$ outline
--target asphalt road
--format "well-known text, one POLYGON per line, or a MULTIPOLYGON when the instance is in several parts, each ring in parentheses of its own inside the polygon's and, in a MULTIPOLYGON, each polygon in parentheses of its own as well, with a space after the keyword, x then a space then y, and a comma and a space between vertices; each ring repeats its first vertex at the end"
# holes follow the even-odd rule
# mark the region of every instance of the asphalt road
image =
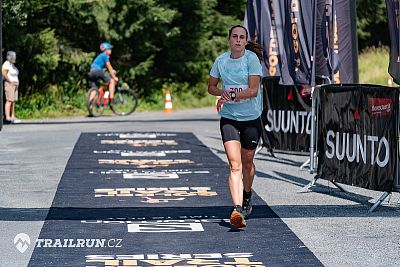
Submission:
MULTIPOLYGON (((0 134, 0 182, 0 266, 27 266, 34 248, 33 244, 39 234, 54 197, 59 181, 79 135, 83 132, 130 131, 161 131, 192 132, 215 153, 226 162, 219 133, 218 118, 212 108, 176 112, 172 114, 165 114, 161 112, 139 113, 126 117, 80 118, 26 122, 20 125, 5 126, 0 134), (18 251, 13 242, 16 235, 22 232, 28 234, 32 241, 28 249, 23 254, 18 251)), ((371 204, 382 193, 346 186, 348 193, 339 192, 333 185, 325 181, 319 181, 319 186, 306 193, 296 193, 312 179, 312 175, 305 171, 300 171, 299 167, 307 158, 303 156, 277 154, 277 158, 273 158, 263 149, 256 157, 257 175, 254 186, 255 190, 275 212, 318 258, 325 266, 400 266, 400 194, 394 193, 389 202, 372 214, 368 215, 367 211, 371 204)))

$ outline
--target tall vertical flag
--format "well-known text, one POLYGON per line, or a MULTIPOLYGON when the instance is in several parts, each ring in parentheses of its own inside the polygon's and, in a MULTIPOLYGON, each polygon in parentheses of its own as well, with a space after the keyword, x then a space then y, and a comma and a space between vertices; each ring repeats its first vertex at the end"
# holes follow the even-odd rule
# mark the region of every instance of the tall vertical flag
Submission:
POLYGON ((356 26, 356 5, 355 1, 343 0, 334 0, 334 79, 334 83, 358 83, 358 46, 356 26))
POLYGON ((398 84, 400 84, 400 0, 386 0, 389 26, 390 37, 391 41, 390 54, 390 61, 388 70, 390 75, 392 76, 394 81, 398 84))
POLYGON ((333 36, 334 28, 334 0, 317 0, 316 28, 316 50, 315 54, 316 62, 315 60, 316 67, 315 74, 317 79, 323 76, 328 77, 332 80, 334 72, 334 53, 333 49, 334 35, 333 36))
POLYGON ((248 0, 247 5, 244 25, 249 31, 250 39, 258 41, 264 48, 264 59, 263 70, 265 77, 280 77, 280 85, 315 85, 315 76, 328 76, 336 83, 358 83, 358 48, 356 28, 356 16, 355 1, 341 0, 248 0))
POLYGON ((250 40, 257 41, 260 33, 259 34, 260 27, 259 29, 260 15, 260 8, 259 8, 261 0, 248 0, 245 12, 244 26, 248 31, 250 40))
MULTIPOLYGON (((284 44, 288 60, 287 62, 290 75, 296 85, 302 85, 304 84, 315 85, 315 49, 316 27, 316 0, 284 0, 286 13, 285 20, 285 39, 284 44)), ((290 85, 286 83, 286 78, 281 76, 281 84, 290 85)))

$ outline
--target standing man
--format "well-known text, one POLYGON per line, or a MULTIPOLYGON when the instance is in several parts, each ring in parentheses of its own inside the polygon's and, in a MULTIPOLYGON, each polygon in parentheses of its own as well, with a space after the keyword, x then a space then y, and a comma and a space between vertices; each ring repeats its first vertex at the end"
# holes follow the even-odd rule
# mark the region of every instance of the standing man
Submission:
POLYGON ((4 76, 5 80, 4 86, 6 99, 5 108, 5 115, 6 119, 5 124, 13 124, 21 122, 15 116, 15 104, 18 99, 18 93, 19 79, 18 77, 19 73, 18 69, 14 65, 16 61, 16 53, 13 51, 7 51, 7 59, 4 63, 2 67, 2 75, 4 76))

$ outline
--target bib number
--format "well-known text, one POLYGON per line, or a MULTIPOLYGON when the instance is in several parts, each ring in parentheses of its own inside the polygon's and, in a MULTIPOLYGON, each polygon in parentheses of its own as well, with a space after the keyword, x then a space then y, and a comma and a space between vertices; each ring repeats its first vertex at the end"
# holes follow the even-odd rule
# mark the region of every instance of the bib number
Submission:
MULTIPOLYGON (((247 89, 248 87, 248 85, 225 85, 224 87, 224 91, 233 90, 237 93, 241 92, 242 91, 247 89)), ((242 103, 250 100, 248 99, 243 99, 245 100, 240 100, 230 101, 227 103, 233 104, 237 104, 242 103)))

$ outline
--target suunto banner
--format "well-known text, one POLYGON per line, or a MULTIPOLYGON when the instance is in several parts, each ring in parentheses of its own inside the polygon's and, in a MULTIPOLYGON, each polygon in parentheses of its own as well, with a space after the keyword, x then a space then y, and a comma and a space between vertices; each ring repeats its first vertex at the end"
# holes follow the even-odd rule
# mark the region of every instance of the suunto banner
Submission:
POLYGON ((333 82, 337 84, 342 83, 358 83, 358 48, 356 26, 356 14, 355 1, 343 0, 334 0, 334 47, 333 45, 334 53, 334 77, 333 82))
POLYGON ((399 94, 395 88, 373 85, 330 85, 322 87, 319 92, 318 141, 319 158, 318 163, 318 172, 321 178, 373 190, 386 191, 392 191, 397 161, 397 133, 398 105, 399 94))
POLYGON ((390 60, 389 67, 388 71, 393 78, 394 81, 398 84, 400 84, 400 0, 387 0, 387 10, 389 26, 390 37, 391 41, 390 54, 390 60))
POLYGON ((304 90, 295 86, 285 86, 279 84, 279 78, 269 79, 264 78, 263 81, 265 90, 264 97, 264 110, 262 116, 262 120, 265 132, 263 136, 269 139, 264 142, 269 144, 271 148, 283 151, 300 152, 304 152, 309 151, 310 144, 311 122, 311 110, 310 108, 311 102, 309 94, 304 95, 304 90))

